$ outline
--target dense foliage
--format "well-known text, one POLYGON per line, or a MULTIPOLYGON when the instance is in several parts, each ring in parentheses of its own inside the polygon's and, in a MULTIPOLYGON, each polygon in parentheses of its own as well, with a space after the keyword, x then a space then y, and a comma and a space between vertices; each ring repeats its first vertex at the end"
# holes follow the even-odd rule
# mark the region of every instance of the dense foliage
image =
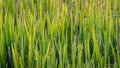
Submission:
POLYGON ((120 56, 119 52, 120 46, 120 0, 0 0, 0 68, 110 68, 108 67, 120 68, 120 56))

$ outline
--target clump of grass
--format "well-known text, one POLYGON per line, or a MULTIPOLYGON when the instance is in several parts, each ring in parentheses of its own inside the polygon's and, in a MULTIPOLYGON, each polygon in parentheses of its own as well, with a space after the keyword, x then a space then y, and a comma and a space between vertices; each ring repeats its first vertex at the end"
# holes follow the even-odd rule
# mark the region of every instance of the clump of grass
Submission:
POLYGON ((120 5, 119 0, 0 0, 0 54, 0 68, 54 68, 105 68, 112 67, 116 68, 116 67, 120 68, 120 59, 119 55, 120 43, 120 30, 119 32, 120 26, 120 5))

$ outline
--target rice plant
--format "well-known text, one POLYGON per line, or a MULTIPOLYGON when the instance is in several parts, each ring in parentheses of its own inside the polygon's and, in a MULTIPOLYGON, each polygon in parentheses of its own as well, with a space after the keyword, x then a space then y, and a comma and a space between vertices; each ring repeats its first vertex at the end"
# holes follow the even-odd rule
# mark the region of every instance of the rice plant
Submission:
POLYGON ((120 14, 120 0, 0 0, 0 68, 120 68, 120 14))

